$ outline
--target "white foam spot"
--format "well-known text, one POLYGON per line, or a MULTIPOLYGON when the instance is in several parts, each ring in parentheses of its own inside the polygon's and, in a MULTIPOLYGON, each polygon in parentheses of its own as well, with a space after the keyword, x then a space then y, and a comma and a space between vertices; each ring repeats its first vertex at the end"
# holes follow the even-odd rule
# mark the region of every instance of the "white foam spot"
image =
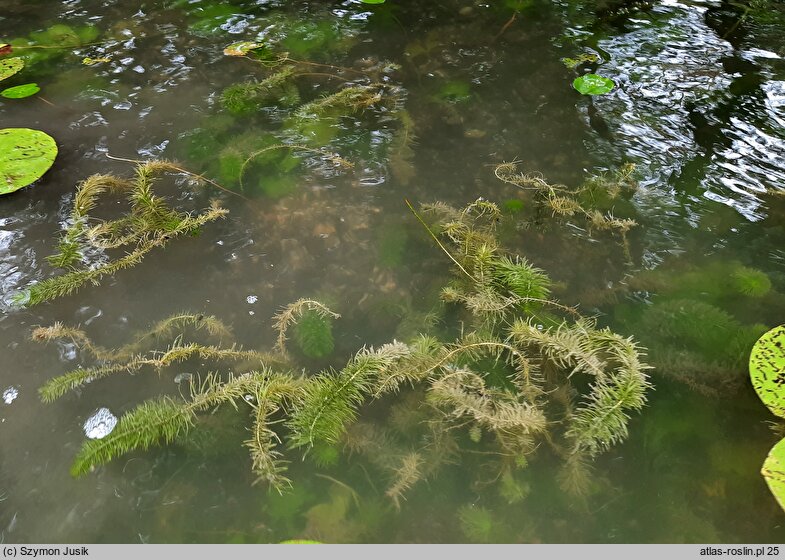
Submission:
POLYGON ((106 408, 101 408, 85 421, 83 428, 86 436, 91 439, 100 439, 108 435, 113 430, 119 420, 106 408))

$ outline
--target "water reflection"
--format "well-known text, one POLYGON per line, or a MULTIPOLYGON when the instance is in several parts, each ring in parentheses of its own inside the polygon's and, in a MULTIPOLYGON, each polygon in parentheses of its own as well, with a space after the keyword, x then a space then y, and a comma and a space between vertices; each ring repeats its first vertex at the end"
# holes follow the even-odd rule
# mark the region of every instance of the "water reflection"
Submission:
POLYGON ((669 197, 686 211, 685 219, 704 213, 709 208, 693 196, 698 196, 733 207, 748 220, 755 221, 765 216, 765 201, 760 195, 785 183, 785 132, 781 96, 783 82, 762 78, 770 74, 754 64, 763 55, 768 60, 780 58, 777 54, 754 49, 749 51, 720 37, 723 30, 710 26, 709 6, 671 4, 631 18, 625 33, 599 40, 598 46, 611 57, 602 67, 604 73, 616 77, 619 87, 615 93, 595 100, 596 106, 610 126, 614 142, 600 144, 604 152, 616 150, 620 157, 644 164, 650 182, 659 185, 659 194, 669 197), (665 185, 675 189, 669 193, 665 185))

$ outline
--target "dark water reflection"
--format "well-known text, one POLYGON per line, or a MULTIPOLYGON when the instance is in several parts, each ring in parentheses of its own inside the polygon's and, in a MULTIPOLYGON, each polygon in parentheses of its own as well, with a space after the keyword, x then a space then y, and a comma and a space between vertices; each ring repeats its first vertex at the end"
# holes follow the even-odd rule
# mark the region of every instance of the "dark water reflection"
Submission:
MULTIPOLYGON (((626 294, 617 308, 605 297, 640 269, 661 267, 685 275, 679 264, 707 257, 763 269, 776 287, 769 300, 745 311, 727 307, 744 324, 781 322, 784 271, 782 203, 765 192, 785 186, 785 75, 782 24, 775 11, 745 15, 725 3, 669 2, 610 13, 581 4, 527 3, 512 20, 508 5, 448 1, 415 5, 394 1, 372 11, 358 2, 122 2, 5 0, 0 10, 1 41, 47 29, 54 22, 98 27, 100 38, 82 47, 65 49, 26 75, 40 82, 43 97, 0 103, 1 126, 41 128, 56 137, 61 151, 55 166, 38 184, 0 201, 0 392, 12 387, 19 395, 9 404, 0 403, 0 542, 270 542, 307 534, 331 541, 412 542, 466 541, 454 512, 460 507, 486 509, 515 525, 503 539, 527 542, 781 542, 785 520, 756 472, 775 439, 764 422, 771 419, 746 385, 733 394, 712 399, 661 376, 649 408, 631 423, 631 441, 598 460, 596 472, 604 491, 587 513, 573 509, 553 481, 553 462, 545 457, 531 469, 529 498, 511 507, 493 493, 470 488, 468 474, 455 467, 414 491, 398 515, 378 492, 362 496, 362 511, 343 487, 315 474, 341 475, 297 461, 290 466, 297 488, 283 499, 251 485, 241 420, 226 420, 221 445, 207 455, 176 447, 130 456, 75 481, 67 468, 84 438, 83 423, 103 406, 118 416, 146 397, 179 391, 171 376, 142 375, 108 380, 50 405, 41 405, 36 392, 43 381, 76 367, 94 365, 71 345, 39 346, 29 340, 31 328, 59 321, 81 325, 107 346, 122 344, 132 332, 183 308, 216 315, 233 326, 239 344, 252 348, 270 347, 274 337, 268 319, 282 304, 307 295, 332 299, 345 318, 336 346, 343 358, 366 343, 379 344, 395 336, 396 322, 377 313, 387 301, 416 309, 443 279, 444 265, 403 206, 402 197, 461 205, 480 196, 499 201, 520 196, 494 179, 491 164, 518 158, 524 171, 539 171, 550 180, 576 186, 587 170, 608 170, 628 161, 637 163, 641 181, 629 209, 642 225, 633 235, 632 265, 626 262, 616 239, 592 239, 581 224, 527 230, 517 239, 527 256, 565 286, 559 296, 599 312, 646 341, 621 311, 656 299, 655 289, 626 294), (366 69, 393 63, 399 69, 383 74, 413 119, 417 137, 410 176, 394 172, 384 155, 396 128, 386 112, 341 121, 333 149, 350 151, 359 164, 353 173, 340 173, 316 159, 309 160, 294 192, 280 198, 256 197, 251 203, 181 179, 168 191, 182 203, 202 207, 211 196, 221 196, 232 214, 194 238, 181 239, 101 286, 26 311, 10 308, 12 294, 54 273, 44 260, 68 213, 75 183, 95 172, 128 173, 129 164, 106 158, 179 158, 196 170, 210 169, 218 153, 189 158, 189 138, 199 128, 235 138, 246 129, 276 131, 286 115, 272 111, 220 127, 220 92, 229 85, 260 76, 257 65, 221 54, 227 43, 254 38, 279 40, 285 18, 302 18, 328 27, 306 29, 304 45, 329 28, 333 42, 350 41, 347 49, 299 53, 324 63, 366 69), (613 77, 618 87, 612 94, 588 100, 569 88, 574 75, 559 59, 591 51, 601 56, 598 72, 613 77), (380 239, 392 231, 408 240, 404 261, 391 269, 379 263, 380 239), (111 59, 92 66, 81 64, 84 57, 111 59)), ((329 92, 329 81, 312 81, 308 94, 314 98, 329 92)), ((305 46, 290 41, 292 57, 305 46)))

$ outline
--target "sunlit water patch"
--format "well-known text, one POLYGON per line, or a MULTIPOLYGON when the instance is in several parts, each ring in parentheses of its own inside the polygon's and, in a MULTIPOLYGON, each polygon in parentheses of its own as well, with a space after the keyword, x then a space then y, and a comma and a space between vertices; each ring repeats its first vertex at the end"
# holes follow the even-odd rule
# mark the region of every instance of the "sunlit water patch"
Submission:
POLYGON ((678 200, 682 219, 693 223, 710 208, 701 198, 733 207, 748 220, 760 220, 766 213, 763 194, 769 189, 779 189, 784 182, 785 134, 781 96, 782 82, 771 80, 772 73, 758 65, 759 59, 776 60, 780 55, 735 45, 719 36, 725 29, 707 24, 712 17, 709 6, 677 4, 653 8, 650 12, 636 14, 623 33, 599 41, 598 46, 611 57, 601 70, 616 80, 619 88, 610 95, 595 99, 598 111, 609 123, 613 143, 599 143, 603 150, 619 151, 619 157, 640 163, 662 199, 678 200))

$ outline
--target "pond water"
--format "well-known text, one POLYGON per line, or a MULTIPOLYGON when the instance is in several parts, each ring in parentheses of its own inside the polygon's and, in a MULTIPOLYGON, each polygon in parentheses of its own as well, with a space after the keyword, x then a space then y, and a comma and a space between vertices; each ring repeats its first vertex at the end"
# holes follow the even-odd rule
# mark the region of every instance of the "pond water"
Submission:
MULTIPOLYGON (((11 42, 28 60, 19 82, 38 82, 39 96, 0 102, 0 126, 39 128, 56 138, 60 152, 53 168, 33 186, 0 198, 0 508, 0 542, 274 542, 297 537, 337 542, 784 542, 785 518, 758 471, 777 437, 747 378, 746 356, 755 338, 785 318, 785 120, 785 8, 775 1, 595 2, 541 0, 405 2, 212 1, 4 0, 0 9, 0 43, 11 42), (268 350, 276 341, 271 318, 282 306, 304 296, 320 299, 343 316, 335 324, 335 351, 326 360, 300 358, 301 368, 338 367, 360 348, 410 336, 424 324, 451 265, 404 204, 439 201, 459 207, 480 197, 499 203, 518 221, 503 242, 552 276, 555 297, 649 348, 652 384, 648 405, 631 419, 628 440, 595 459, 590 497, 579 502, 557 485, 558 460, 539 450, 519 476, 515 499, 491 482, 477 484, 478 460, 448 465, 411 489, 397 507, 385 494, 386 475, 347 453, 319 459, 290 454, 293 489, 282 496, 252 482, 243 417, 219 412, 207 418, 214 436, 207 445, 178 444, 125 455, 77 479, 69 475, 70 464, 85 439, 112 429, 118 417, 149 397, 182 393, 197 360, 164 371, 115 376, 43 405, 37 391, 49 378, 99 362, 69 341, 44 345, 30 339, 33 328, 56 323, 82 327, 100 346, 117 347, 162 318, 184 310, 216 316, 232 328, 237 345, 268 350), (182 207, 196 212, 218 197, 229 216, 150 253, 140 265, 65 297, 24 309, 13 304, 15 295, 58 272, 46 262, 68 220, 76 185, 94 172, 130 176, 134 165, 116 158, 140 160, 167 158, 234 191, 236 195, 181 175, 160 180, 161 189, 182 207), (634 163, 635 191, 599 207, 639 223, 626 236, 591 230, 585 220, 534 210, 532 195, 495 178, 494 166, 516 160, 519 169, 574 188, 591 175, 610 175, 634 163), (276 105, 231 100, 226 88, 267 78, 274 71, 255 59, 223 55, 227 44, 256 40, 308 67, 276 105), (383 99, 341 116, 297 118, 296 106, 369 82, 383 99), (581 96, 570 83, 588 69, 611 78, 617 86, 607 96, 581 96), (240 167, 249 154, 277 143, 305 145, 312 150, 269 150, 262 161, 240 167), (334 152, 354 164, 350 170, 335 164, 334 152), (732 294, 727 284, 748 282, 732 294)), ((101 253, 84 256, 88 267, 103 262, 101 253)))

